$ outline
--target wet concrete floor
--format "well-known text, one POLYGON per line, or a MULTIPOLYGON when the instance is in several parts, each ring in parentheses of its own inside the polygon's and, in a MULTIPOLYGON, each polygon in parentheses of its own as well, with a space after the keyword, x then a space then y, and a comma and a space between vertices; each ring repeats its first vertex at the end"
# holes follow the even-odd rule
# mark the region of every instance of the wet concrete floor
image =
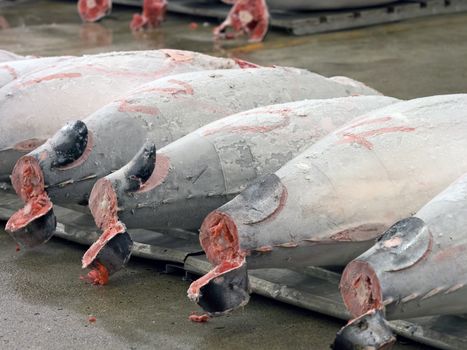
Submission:
MULTIPOLYGON (((188 283, 179 276, 162 274, 154 263, 133 259, 127 269, 114 277, 109 285, 103 288, 87 285, 80 281, 80 260, 84 247, 56 239, 35 250, 16 252, 14 242, 0 230, 0 349, 46 348, 51 349, 71 348, 136 349, 152 348, 173 349, 236 349, 240 348, 269 349, 326 349, 343 323, 334 319, 256 296, 245 309, 223 318, 217 318, 206 324, 193 324, 186 317, 198 308, 185 297, 188 283), (96 316, 96 323, 88 322, 89 315, 96 316)), ((112 15, 99 24, 82 25, 75 9, 75 1, 20 1, 14 6, 4 6, 5 1, 0 0, 0 23, 8 23, 9 28, 0 30, 0 48, 23 54, 46 55, 94 53, 106 51, 160 48, 164 47, 188 49, 224 56, 236 56, 267 65, 274 64, 304 67, 325 75, 346 75, 363 81, 388 95, 405 98, 444 93, 463 92, 467 91, 467 15, 463 14, 428 18, 356 30, 303 37, 293 37, 272 30, 264 43, 255 44, 239 41, 218 45, 211 42, 212 25, 205 25, 197 19, 171 16, 162 28, 146 33, 130 33, 128 24, 135 9, 116 7, 112 15), (192 20, 200 24, 196 30, 189 29, 192 20)), ((401 340, 395 349, 429 349, 424 346, 401 340)))

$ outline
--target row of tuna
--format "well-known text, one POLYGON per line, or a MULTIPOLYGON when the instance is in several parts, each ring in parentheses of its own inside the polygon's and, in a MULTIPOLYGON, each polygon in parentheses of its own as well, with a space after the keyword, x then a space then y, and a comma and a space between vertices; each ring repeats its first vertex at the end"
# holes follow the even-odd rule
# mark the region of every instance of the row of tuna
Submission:
POLYGON ((467 161, 461 150, 467 146, 467 94, 433 96, 405 101, 387 97, 357 81, 343 77, 328 78, 300 69, 284 67, 263 67, 247 62, 176 50, 159 50, 77 57, 38 58, 6 56, 12 60, 0 64, 0 71, 15 72, 0 90, 0 175, 5 182, 10 174, 12 186, 25 205, 9 219, 6 229, 21 246, 32 247, 45 243, 54 233, 56 222, 53 204, 90 212, 102 234, 83 256, 82 267, 91 269, 86 278, 94 284, 108 284, 109 277, 124 266, 131 256, 132 241, 127 228, 200 230, 200 243, 214 269, 188 287, 188 296, 212 316, 222 315, 249 303, 248 270, 262 268, 299 268, 307 266, 345 266, 340 285, 342 299, 354 319, 339 332, 334 345, 337 350, 363 347, 389 348, 395 340, 385 319, 400 319, 431 315, 465 313, 467 272, 464 261, 467 238, 462 229, 467 203, 467 161))
MULTIPOLYGON (((269 8, 273 11, 316 11, 350 9, 363 7, 374 6, 395 2, 395 0, 315 0, 312 1, 304 0, 282 1, 278 0, 219 0, 216 2, 223 2, 232 6, 225 20, 213 30, 214 37, 218 39, 231 39, 243 34, 248 35, 250 42, 262 41, 268 30, 269 22, 269 8), (230 27, 232 31, 226 32, 230 27)), ((138 30, 159 27, 166 15, 168 0, 144 0, 142 5, 143 9, 141 14, 134 14, 129 27, 133 30, 138 30)), ((79 14, 83 21, 92 22, 100 20, 109 15, 112 9, 112 0, 79 0, 77 5, 79 14)), ((215 0, 214 0, 213 6, 217 5, 215 0)))

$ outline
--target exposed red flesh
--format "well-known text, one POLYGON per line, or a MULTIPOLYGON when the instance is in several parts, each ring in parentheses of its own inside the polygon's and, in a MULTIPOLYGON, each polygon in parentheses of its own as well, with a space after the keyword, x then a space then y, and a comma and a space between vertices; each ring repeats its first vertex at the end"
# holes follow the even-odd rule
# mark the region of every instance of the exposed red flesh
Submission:
POLYGON ((110 227, 104 231, 98 239, 98 240, 94 242, 91 246, 85 253, 82 258, 82 267, 85 268, 89 266, 96 258, 99 253, 106 244, 114 237, 118 234, 126 232, 126 228, 119 220, 114 226, 110 227))
POLYGON ((34 157, 28 156, 23 156, 16 163, 11 176, 12 185, 19 197, 25 202, 25 206, 10 217, 5 228, 10 232, 14 232, 27 226, 29 223, 46 214, 52 209, 53 205, 44 189, 44 180, 43 173, 38 162, 34 157))
POLYGON ((236 269, 242 266, 245 262, 245 258, 239 256, 238 258, 227 261, 222 262, 206 274, 197 280, 192 283, 189 288, 187 293, 189 298, 192 300, 198 300, 200 293, 201 288, 206 285, 212 280, 228 272, 236 269))
POLYGON ((110 14, 112 6, 112 0, 79 0, 77 6, 79 15, 83 21, 88 22, 93 22, 97 21, 110 14))
POLYGON ((85 281, 94 285, 105 285, 108 283, 109 277, 109 273, 105 266, 96 261, 93 262, 93 267, 86 276, 81 276, 81 279, 85 281))
POLYGON ((269 13, 265 0, 237 0, 234 4, 227 17, 223 23, 214 29, 214 36, 217 38, 227 38, 227 39, 246 33, 249 37, 249 41, 254 42, 262 41, 267 32, 269 23, 269 13), (230 35, 222 32, 228 27, 232 27, 234 32, 230 35))
POLYGON ((211 317, 207 314, 198 315, 194 313, 192 313, 188 318, 190 321, 200 323, 207 323, 210 318, 211 317))
POLYGON ((85 268, 93 263, 101 250, 110 240, 118 234, 126 231, 125 226, 118 219, 117 211, 118 211, 117 197, 111 183, 108 179, 102 178, 95 184, 91 192, 89 202, 89 207, 97 226, 104 231, 96 242, 94 242, 84 255, 82 259, 82 267, 85 268))
POLYGON ((199 239, 202 247, 206 254, 209 261, 214 265, 218 265, 226 261, 231 261, 239 257, 242 258, 246 255, 240 251, 237 228, 232 218, 226 214, 215 210, 206 217, 201 226, 199 239))
POLYGON ((383 306, 383 299, 381 286, 378 278, 374 270, 367 262, 355 260, 348 264, 343 273, 340 283, 340 289, 341 295, 346 306, 350 313, 355 317, 362 315, 373 309, 381 309, 383 306))
POLYGON ((144 0, 143 5, 143 10, 142 14, 134 14, 129 27, 133 30, 139 30, 159 27, 165 17, 167 6, 167 0, 144 0))
POLYGON ((91 323, 95 323, 97 321, 96 317, 91 315, 91 316, 88 317, 88 321, 91 323))

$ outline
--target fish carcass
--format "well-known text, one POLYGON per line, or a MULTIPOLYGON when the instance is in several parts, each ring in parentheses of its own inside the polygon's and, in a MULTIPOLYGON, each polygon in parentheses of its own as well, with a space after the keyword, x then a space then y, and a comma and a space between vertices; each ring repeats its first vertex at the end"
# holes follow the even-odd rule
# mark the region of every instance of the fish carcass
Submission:
POLYGON ((145 139, 150 139, 159 148, 214 120, 262 105, 302 100, 308 97, 323 98, 346 96, 354 94, 379 94, 374 90, 363 85, 347 85, 301 69, 275 67, 271 68, 251 68, 232 70, 217 70, 183 74, 159 79, 141 87, 125 97, 102 108, 83 121, 76 121, 64 127, 45 144, 20 159, 16 164, 12 176, 12 183, 19 196, 28 204, 8 221, 7 229, 13 233, 26 229, 33 235, 33 226, 45 227, 49 237, 54 227, 52 219, 52 200, 65 206, 76 204, 86 205, 94 182, 128 163, 144 144, 145 139), (39 224, 40 220, 47 220, 46 224, 39 224))
MULTIPOLYGON (((431 200, 413 215, 396 223, 385 232, 374 246, 347 265, 342 276, 340 284, 341 295, 348 310, 355 318, 369 313, 374 314, 383 309, 387 319, 405 319, 432 315, 467 314, 467 267, 466 261, 467 241, 466 223, 467 213, 467 175, 464 175, 431 200)), ((350 330, 343 330, 338 338, 343 338, 350 330)), ((353 328, 350 324, 347 329, 353 328)))
POLYGON ((166 146, 156 153, 150 144, 123 168, 97 181, 90 195, 89 206, 97 224, 104 233, 83 257, 83 268, 97 262, 101 265, 117 267, 116 256, 121 263, 127 261, 131 246, 122 250, 123 244, 116 244, 113 239, 131 244, 126 228, 166 229, 174 227, 192 230, 199 228, 205 216, 240 192, 257 177, 274 172, 311 144, 343 124, 364 113, 397 102, 397 99, 381 96, 360 96, 318 100, 308 100, 257 108, 227 117, 209 124, 166 146), (114 257, 112 263, 97 255, 114 257), (104 248, 108 251, 117 246, 118 252, 104 253, 104 248))
POLYGON ((143 9, 142 14, 134 14, 132 20, 129 27, 133 30, 138 30, 151 28, 155 28, 159 26, 165 18, 167 7, 167 0, 144 0, 143 5, 143 9))
POLYGON ((249 42, 255 42, 262 41, 267 32, 269 24, 269 11, 265 0, 238 0, 234 1, 223 1, 227 3, 234 3, 226 18, 220 25, 214 28, 213 34, 215 39, 231 39, 240 35, 245 34, 249 36, 249 42), (225 32, 230 27, 232 27, 233 32, 225 32))
POLYGON ((95 22, 110 14, 112 9, 112 0, 79 0, 77 4, 77 9, 79 14, 81 18, 84 22, 95 22))
POLYGON ((213 314, 224 312, 244 304, 248 300, 246 260, 249 268, 344 265, 373 245, 375 239, 396 221, 411 214, 460 174, 467 171, 467 160, 460 150, 467 146, 467 94, 427 97, 394 104, 369 113, 327 136, 288 163, 275 173, 258 179, 237 197, 208 215, 201 226, 200 241, 210 262, 216 266, 211 272, 192 284, 188 292, 189 297, 213 314))
POLYGON ((68 121, 87 117, 101 107, 121 97, 126 93, 144 83, 173 74, 210 69, 239 68, 247 63, 233 59, 219 58, 189 51, 171 50, 154 50, 113 53, 85 56, 64 61, 49 69, 45 69, 20 77, 0 90, 0 180, 7 179, 10 174, 17 159, 43 143, 68 121))

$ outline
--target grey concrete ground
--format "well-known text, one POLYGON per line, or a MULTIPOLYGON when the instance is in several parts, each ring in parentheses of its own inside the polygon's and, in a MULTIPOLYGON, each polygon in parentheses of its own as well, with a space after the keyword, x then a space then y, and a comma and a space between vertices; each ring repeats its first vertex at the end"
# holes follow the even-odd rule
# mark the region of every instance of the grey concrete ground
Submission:
MULTIPOLYGON (((326 349, 343 322, 256 296, 246 308, 227 317, 215 319, 206 324, 193 324, 186 319, 189 313, 198 309, 185 298, 188 283, 179 276, 161 274, 155 264, 133 259, 128 268, 114 277, 107 287, 93 287, 80 281, 80 258, 85 248, 58 239, 37 250, 16 252, 14 244, 4 232, 0 230, 0 349, 54 349, 83 347, 109 349, 151 348, 174 349, 182 348, 225 349, 251 348, 260 349, 326 349), (89 314, 97 317, 95 324, 88 321, 89 314)), ((467 14, 442 16, 350 31, 296 38, 274 31, 269 34, 265 43, 232 42, 220 46, 212 43, 210 33, 213 27, 200 24, 197 30, 189 30, 189 23, 194 20, 171 16, 161 29, 147 33, 133 34, 127 28, 133 9, 115 9, 112 16, 100 24, 82 25, 75 11, 75 1, 37 1, 20 1, 18 6, 0 6, 0 14, 12 28, 0 30, 0 48, 26 54, 45 55, 90 53, 107 51, 169 47, 195 50, 220 55, 234 55, 260 63, 299 66, 327 75, 346 75, 364 81, 386 94, 406 98, 435 94, 467 91, 467 14)), ((423 349, 427 347, 403 341, 395 349, 423 349)))

